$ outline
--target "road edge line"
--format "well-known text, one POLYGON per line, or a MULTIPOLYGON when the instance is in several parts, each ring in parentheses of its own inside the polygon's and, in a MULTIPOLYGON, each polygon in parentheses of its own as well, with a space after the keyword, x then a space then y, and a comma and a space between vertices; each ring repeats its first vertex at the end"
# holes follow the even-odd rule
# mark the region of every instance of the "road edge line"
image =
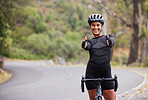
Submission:
POLYGON ((117 95, 117 98, 120 98, 127 94, 132 92, 133 91, 137 90, 143 86, 144 86, 145 83, 146 85, 147 79, 147 78, 145 74, 141 74, 143 73, 135 70, 133 72, 137 73, 138 74, 143 77, 144 77, 144 80, 141 82, 143 83, 141 83, 137 86, 133 88, 130 90, 126 91, 123 93, 117 95))

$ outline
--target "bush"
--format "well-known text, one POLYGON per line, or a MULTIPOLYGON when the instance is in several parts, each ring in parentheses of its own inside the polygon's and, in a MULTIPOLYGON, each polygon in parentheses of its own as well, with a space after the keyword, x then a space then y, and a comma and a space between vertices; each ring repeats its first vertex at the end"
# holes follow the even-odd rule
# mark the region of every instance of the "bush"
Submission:
POLYGON ((33 34, 29 36, 27 40, 27 45, 26 45, 29 50, 30 48, 31 53, 35 54, 48 55, 48 50, 50 46, 50 42, 51 43, 49 36, 48 38, 48 35, 42 34, 33 34))
POLYGON ((53 51, 50 51, 48 54, 48 59, 52 59, 55 58, 55 55, 53 51))
POLYGON ((127 62, 128 58, 125 54, 124 52, 121 58, 122 62, 122 64, 127 64, 127 62))
POLYGON ((0 68, 3 68, 4 66, 4 62, 2 57, 0 55, 0 68))
POLYGON ((3 16, 0 12, 0 54, 4 56, 6 54, 7 56, 7 51, 8 51, 10 46, 12 42, 12 39, 8 36, 10 36, 10 31, 11 33, 9 24, 4 21, 4 14, 3 16))
POLYGON ((116 38, 115 43, 115 47, 118 47, 116 48, 121 47, 123 47, 121 48, 126 47, 130 47, 130 39, 129 35, 123 35, 119 38, 116 38))
POLYGON ((42 15, 38 14, 34 15, 33 17, 33 15, 29 17, 26 23, 27 26, 32 28, 33 29, 35 33, 40 33, 46 31, 46 24, 43 20, 43 19, 42 15))
POLYGON ((144 66, 147 67, 148 67, 148 57, 147 59, 144 63, 144 66))
POLYGON ((124 52, 122 55, 123 56, 118 57, 120 56, 115 56, 113 60, 113 63, 111 63, 115 65, 116 64, 122 64, 120 65, 125 64, 126 64, 128 59, 128 58, 125 54, 124 52))
POLYGON ((77 49, 77 45, 74 43, 68 41, 64 41, 61 47, 62 47, 61 50, 62 48, 62 53, 64 54, 62 54, 65 58, 70 59, 76 56, 77 52, 76 54, 77 49))
POLYGON ((31 58, 31 54, 24 49, 20 48, 14 48, 12 49, 11 47, 10 51, 10 55, 9 53, 10 58, 24 59, 26 59, 31 58))

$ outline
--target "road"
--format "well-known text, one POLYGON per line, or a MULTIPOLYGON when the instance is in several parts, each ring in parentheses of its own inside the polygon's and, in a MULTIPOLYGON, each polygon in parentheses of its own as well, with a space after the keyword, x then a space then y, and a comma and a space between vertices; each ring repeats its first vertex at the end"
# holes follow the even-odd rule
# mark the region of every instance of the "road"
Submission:
MULTIPOLYGON (((80 84, 81 76, 84 75, 85 71, 85 67, 83 66, 76 66, 78 67, 70 66, 54 66, 50 65, 46 67, 42 61, 35 62, 37 61, 29 61, 31 62, 25 61, 8 61, 6 62, 5 63, 5 69, 11 71, 13 75, 11 79, 4 83, 0 85, 0 100, 60 100, 89 100, 88 97, 87 91, 84 92, 86 93, 82 93, 80 89, 80 84)), ((132 89, 138 86, 144 79, 143 77, 133 72, 126 70, 122 69, 114 69, 112 70, 113 74, 117 74, 119 82, 119 88, 117 94, 118 96, 123 93, 132 89)))

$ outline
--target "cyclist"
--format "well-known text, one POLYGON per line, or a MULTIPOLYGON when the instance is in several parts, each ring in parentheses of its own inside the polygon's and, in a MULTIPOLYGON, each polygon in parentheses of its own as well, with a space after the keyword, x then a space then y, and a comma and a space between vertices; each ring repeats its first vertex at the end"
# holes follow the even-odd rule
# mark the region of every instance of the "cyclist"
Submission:
MULTIPOLYGON (((90 57, 90 58, 87 65, 85 76, 85 78, 104 78, 112 78, 111 73, 111 67, 110 63, 112 48, 113 47, 115 42, 114 38, 111 34, 107 35, 103 35, 102 31, 101 33, 104 23, 104 19, 102 15, 98 14, 93 14, 89 16, 88 21, 90 28, 94 36, 91 40, 87 40, 87 37, 85 37, 85 41, 82 42, 82 48, 88 51, 89 51, 90 57)), ((115 86, 113 81, 105 81, 101 83, 101 84, 103 95, 105 99, 106 100, 116 100, 116 95, 114 91, 115 86)), ((88 91, 90 100, 95 100, 96 93, 97 83, 93 82, 86 82, 86 86, 88 91)))

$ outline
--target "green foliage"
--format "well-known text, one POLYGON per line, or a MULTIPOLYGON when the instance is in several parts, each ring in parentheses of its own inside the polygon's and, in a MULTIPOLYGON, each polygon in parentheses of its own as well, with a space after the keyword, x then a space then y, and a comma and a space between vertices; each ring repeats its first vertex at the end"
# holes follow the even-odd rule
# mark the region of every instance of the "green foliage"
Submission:
POLYGON ((15 11, 15 16, 14 14, 15 20, 18 22, 16 23, 21 25, 25 23, 26 23, 27 20, 29 16, 30 16, 36 13, 37 12, 36 9, 28 6, 23 7, 25 6, 18 6, 16 11, 16 8, 15 11))
POLYGON ((12 13, 12 9, 14 6, 12 1, 10 0, 0 0, 0 17, 3 17, 3 24, 4 22, 8 24, 13 23, 12 13), (10 3, 7 3, 8 2, 10 3))
POLYGON ((50 51, 48 54, 48 59, 52 59, 55 58, 55 55, 53 51, 50 51))
POLYGON ((2 66, 2 62, 0 60, 0 68, 4 68, 2 66))
POLYGON ((36 54, 40 54, 47 55, 47 52, 49 48, 50 44, 50 40, 48 36, 49 35, 43 34, 33 34, 28 37, 26 47, 32 52, 30 53, 36 54))
POLYGON ((148 57, 147 59, 144 63, 144 66, 147 67, 148 67, 148 57))
MULTIPOLYGON (((29 36, 34 32, 32 28, 31 28, 26 25, 22 26, 21 26, 15 29, 15 30, 11 35, 12 38, 13 36, 13 42, 19 44, 17 45, 21 44, 19 45, 26 43, 27 41, 28 36, 29 36)), ((24 46, 23 44, 22 48, 24 46)))
POLYGON ((145 25, 142 25, 142 29, 141 36, 142 39, 140 40, 142 40, 146 37, 148 36, 147 32, 148 34, 148 30, 145 25))
POLYGON ((148 12, 147 14, 148 10, 148 1, 146 0, 142 0, 142 11, 143 15, 148 15, 148 12))
POLYGON ((43 20, 43 16, 40 14, 35 13, 35 14, 29 17, 27 21, 27 26, 33 29, 35 33, 38 33, 46 31, 46 24, 43 20))
POLYGON ((25 59, 32 58, 32 55, 24 49, 20 48, 14 48, 12 49, 11 47, 10 51, 11 51, 9 55, 10 58, 25 59))
POLYGON ((3 68, 4 66, 4 62, 2 57, 0 55, 0 68, 3 68))
POLYGON ((20 22, 19 18, 23 16, 21 16, 19 15, 18 17, 18 12, 20 12, 22 7, 28 4, 29 4, 29 0, 24 0, 26 1, 20 0, 14 0, 16 1, 12 0, 0 0, 0 13, 4 16, 4 20, 3 18, 4 22, 5 22, 9 24, 11 29, 13 29, 16 24, 16 23, 20 22))
POLYGON ((49 13, 48 15, 47 13, 47 16, 45 20, 48 24, 51 20, 52 22, 53 16, 53 15, 49 13))
POLYGON ((116 56, 114 57, 112 65, 117 65, 122 64, 122 65, 127 63, 128 58, 124 52, 121 56, 116 56))
POLYGON ((81 35, 83 34, 76 32, 68 31, 65 35, 65 39, 68 41, 74 42, 78 42, 80 39, 81 38, 83 37, 81 35))
POLYGON ((10 48, 9 56, 10 58, 23 59, 46 59, 44 58, 49 59, 47 57, 40 55, 30 53, 30 51, 22 48, 10 48))
POLYGON ((13 41, 11 37, 10 36, 10 32, 11 34, 13 29, 14 30, 16 26, 15 27, 16 23, 16 22, 20 22, 17 19, 18 19, 18 15, 17 18, 16 18, 15 14, 17 14, 17 11, 20 11, 17 9, 19 4, 20 8, 23 4, 24 5, 28 3, 28 0, 25 1, 25 2, 21 0, 15 0, 15 2, 12 0, 0 0, 0 54, 4 56, 9 56, 9 50, 12 45, 12 41, 13 41))
MULTIPOLYGON (((7 14, 2 14, 3 19, 0 24, 4 27, 0 30, 5 32, 1 32, 7 36, 5 38, 3 35, 3 39, 9 49, 2 49, 8 57, 22 59, 52 59, 57 57, 55 56, 60 56, 68 60, 72 59, 72 60, 76 59, 81 61, 83 59, 88 59, 88 54, 81 49, 81 42, 84 38, 83 39, 84 34, 87 34, 91 32, 87 21, 88 16, 93 13, 102 13, 102 9, 99 5, 95 5, 93 1, 87 0, 77 0, 77 2, 74 0, 54 0, 54 2, 47 0, 38 3, 38 0, 33 1, 29 1, 31 4, 26 5, 25 1, 21 0, 15 0, 21 2, 13 2, 7 3, 2 0, 6 5, 2 8, 3 12, 7 12, 7 14), (46 9, 46 14, 42 14, 42 9, 43 5, 46 9), (92 5, 92 7, 88 7, 88 5, 92 5), (5 18, 4 15, 8 15, 5 18), (10 6, 7 8, 8 4, 10 6)), ((109 1, 113 10, 114 10, 121 16, 125 19, 131 20, 132 13, 132 8, 129 0, 113 0, 109 1), (131 15, 129 18, 128 15, 131 15)), ((129 47, 130 43, 129 44, 130 39, 129 32, 116 38, 116 42, 115 47, 129 47)), ((109 15, 108 26, 108 30, 115 34, 125 27, 120 24, 111 17, 109 15)), ((143 28, 143 32, 145 33, 145 29, 143 28)), ((0 15, 2 11, 0 8, 0 15)), ((0 0, 0 5, 2 4, 0 0)), ((147 9, 146 7, 142 9, 147 9)), ((10 1, 12 0, 5 0, 10 1)), ((88 35, 91 37, 93 36, 88 35)))
POLYGON ((124 12, 126 7, 125 2, 127 0, 118 0, 118 7, 121 13, 123 13, 124 12))
POLYGON ((77 48, 77 45, 74 43, 67 41, 66 41, 62 44, 61 48, 62 46, 61 50, 62 49, 63 56, 65 56, 65 58, 68 58, 66 59, 71 58, 75 57, 77 48))
POLYGON ((9 29, 9 25, 5 22, 4 22, 2 14, 0 14, 0 55, 5 55, 6 54, 6 50, 7 52, 9 47, 10 46, 12 41, 11 40, 8 36, 9 36, 10 30, 9 29))
POLYGON ((127 62, 128 58, 125 54, 124 52, 121 58, 122 62, 122 64, 127 64, 127 62))
POLYGON ((123 35, 119 38, 116 38, 115 42, 115 46, 116 48, 120 47, 124 48, 122 47, 129 47, 130 45, 130 39, 129 35, 125 35, 127 34, 123 35))

